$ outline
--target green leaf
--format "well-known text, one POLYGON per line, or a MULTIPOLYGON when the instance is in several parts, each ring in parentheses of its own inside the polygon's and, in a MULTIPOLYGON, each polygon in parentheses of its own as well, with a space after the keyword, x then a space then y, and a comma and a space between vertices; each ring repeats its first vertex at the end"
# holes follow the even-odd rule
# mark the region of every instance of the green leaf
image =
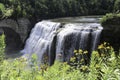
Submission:
POLYGON ((0 10, 3 14, 5 10, 5 7, 1 2, 0 5, 0 10))

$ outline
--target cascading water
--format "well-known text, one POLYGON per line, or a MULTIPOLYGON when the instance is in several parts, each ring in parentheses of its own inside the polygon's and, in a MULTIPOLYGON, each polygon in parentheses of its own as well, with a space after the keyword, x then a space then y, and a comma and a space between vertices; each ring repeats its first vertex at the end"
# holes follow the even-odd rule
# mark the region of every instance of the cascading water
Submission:
POLYGON ((29 38, 27 39, 25 47, 21 52, 25 54, 22 56, 24 56, 29 59, 30 59, 32 54, 35 53, 37 55, 39 63, 44 62, 46 61, 43 59, 47 57, 47 63, 51 64, 50 65, 54 63, 55 60, 65 61, 69 61, 72 55, 73 57, 74 53, 73 53, 76 48, 76 50, 80 49, 89 51, 90 54, 91 52, 91 51, 95 50, 99 42, 100 34, 103 28, 99 25, 101 24, 95 23, 84 24, 76 23, 71 23, 73 24, 68 23, 62 26, 64 27, 60 28, 61 26, 61 24, 59 23, 47 21, 42 21, 38 23, 37 23, 34 28, 33 28, 29 38))
POLYGON ((51 59, 50 56, 51 56, 50 54, 55 51, 51 51, 53 46, 52 45, 54 42, 54 37, 56 36, 56 32, 58 28, 59 28, 61 24, 60 23, 56 23, 52 22, 43 21, 38 23, 37 23, 34 28, 33 28, 29 38, 27 39, 26 44, 24 50, 20 51, 23 53, 24 53, 24 57, 28 58, 28 59, 32 57, 30 56, 34 53, 36 54, 38 58, 38 62, 40 62, 40 64, 43 60, 43 59, 45 56, 49 58, 48 63, 52 64, 51 63, 51 59))
POLYGON ((70 59, 74 54, 73 50, 74 52, 75 48, 76 50, 80 49, 89 51, 90 53, 93 50, 95 50, 99 42, 100 32, 101 34, 102 28, 99 24, 92 23, 92 24, 85 25, 83 26, 84 25, 74 24, 66 24, 62 31, 59 34, 58 32, 57 38, 56 53, 56 60, 65 61, 69 61, 70 59))

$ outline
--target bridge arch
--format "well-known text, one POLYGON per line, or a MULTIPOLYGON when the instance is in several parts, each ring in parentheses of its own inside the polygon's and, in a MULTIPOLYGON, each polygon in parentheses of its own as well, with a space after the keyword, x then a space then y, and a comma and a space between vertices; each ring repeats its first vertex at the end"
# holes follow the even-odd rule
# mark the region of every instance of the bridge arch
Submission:
POLYGON ((28 28, 30 24, 29 20, 28 19, 20 18, 22 19, 15 20, 9 19, 5 19, 0 21, 0 29, 1 33, 4 33, 6 37, 5 38, 5 42, 6 44, 5 53, 11 54, 9 53, 15 53, 23 48, 25 41, 28 35, 28 28))
POLYGON ((18 51, 22 49, 23 45, 23 43, 21 39, 19 34, 14 30, 12 28, 6 27, 0 27, 0 28, 3 32, 5 35, 5 43, 6 45, 5 49, 5 53, 9 54, 18 52, 18 51))

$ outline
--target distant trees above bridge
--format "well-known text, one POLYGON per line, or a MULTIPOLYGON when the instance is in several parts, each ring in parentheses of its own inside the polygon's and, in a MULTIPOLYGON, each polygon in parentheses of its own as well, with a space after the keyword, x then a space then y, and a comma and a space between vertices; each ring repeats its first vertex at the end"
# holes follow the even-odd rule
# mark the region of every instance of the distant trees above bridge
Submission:
POLYGON ((0 17, 3 18, 11 17, 14 18, 23 17, 27 17, 29 18, 34 17, 38 19, 45 18, 53 18, 58 17, 71 16, 88 15, 99 15, 112 12, 116 12, 120 10, 120 0, 0 0, 0 17))

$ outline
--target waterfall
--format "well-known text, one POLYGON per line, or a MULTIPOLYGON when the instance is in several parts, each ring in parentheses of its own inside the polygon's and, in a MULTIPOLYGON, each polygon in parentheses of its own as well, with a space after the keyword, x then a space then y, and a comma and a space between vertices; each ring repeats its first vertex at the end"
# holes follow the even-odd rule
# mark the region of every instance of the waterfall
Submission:
POLYGON ((98 24, 94 23, 86 25, 82 26, 84 25, 74 24, 76 23, 72 24, 74 23, 70 24, 68 24, 64 25, 64 26, 63 30, 59 33, 58 33, 57 37, 56 52, 56 60, 65 61, 69 61, 72 56, 74 55, 73 51, 76 50, 80 49, 89 51, 90 52, 96 49, 99 42, 100 34, 102 30, 102 27, 98 24))
POLYGON ((51 48, 55 46, 52 46, 52 43, 54 43, 54 37, 56 36, 56 32, 58 28, 59 28, 61 24, 60 23, 56 23, 52 22, 42 21, 43 22, 38 22, 32 30, 29 38, 27 39, 25 47, 21 52, 24 53, 24 57, 28 58, 29 60, 31 57, 31 56, 33 53, 37 55, 38 59, 38 62, 41 62, 39 63, 43 62, 43 58, 46 57, 50 58, 48 59, 47 59, 49 64, 50 62, 51 64, 51 59, 49 55, 52 53, 51 49, 53 49, 51 48))
POLYGON ((86 50, 90 52, 96 49, 97 46, 99 42, 100 34, 102 30, 102 26, 101 28, 100 24, 94 23, 84 24, 84 25, 77 23, 68 23, 64 25, 63 24, 61 29, 61 24, 56 22, 44 21, 40 21, 42 22, 37 23, 33 29, 32 30, 29 38, 27 39, 26 44, 24 48, 21 52, 25 54, 22 56, 24 56, 29 59, 30 59, 32 54, 35 53, 37 55, 39 63, 45 62, 44 58, 48 57, 47 58, 47 63, 51 64, 50 65, 54 63, 55 60, 65 61, 69 61, 72 55, 73 56, 74 49, 78 50, 79 49, 86 50))

